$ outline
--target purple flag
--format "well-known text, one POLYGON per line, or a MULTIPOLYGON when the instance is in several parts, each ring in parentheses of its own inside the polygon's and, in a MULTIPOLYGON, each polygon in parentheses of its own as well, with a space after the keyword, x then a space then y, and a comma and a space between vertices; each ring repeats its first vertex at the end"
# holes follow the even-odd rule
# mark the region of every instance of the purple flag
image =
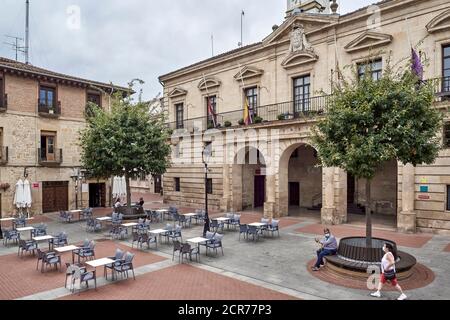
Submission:
POLYGON ((414 48, 412 48, 412 72, 421 80, 423 80, 423 76, 424 70, 421 60, 414 48))

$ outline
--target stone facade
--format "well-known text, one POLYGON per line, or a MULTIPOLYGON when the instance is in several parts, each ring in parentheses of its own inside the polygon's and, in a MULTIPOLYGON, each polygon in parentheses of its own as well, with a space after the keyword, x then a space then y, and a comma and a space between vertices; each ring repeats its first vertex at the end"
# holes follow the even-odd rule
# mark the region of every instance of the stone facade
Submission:
MULTIPOLYGON (((208 97, 215 96, 218 131, 223 134, 237 128, 247 137, 251 131, 258 135, 265 131, 277 132, 278 139, 277 146, 270 148, 258 147, 266 160, 274 159, 273 154, 277 154, 266 177, 264 213, 271 218, 289 215, 289 182, 300 181, 300 206, 309 207, 313 204, 314 194, 322 192, 322 222, 332 224, 347 223, 350 198, 357 204, 364 205, 364 187, 362 181, 355 181, 353 195, 349 194, 350 183, 346 172, 337 168, 315 168, 311 166, 311 154, 300 151, 311 144, 310 131, 318 117, 326 108, 326 96, 331 93, 330 81, 338 81, 338 66, 349 77, 352 70, 343 67, 381 60, 384 69, 389 61, 406 61, 411 55, 411 46, 417 47, 423 59, 428 59, 423 78, 436 80, 436 107, 443 111, 446 121, 450 120, 448 93, 443 84, 443 48, 450 45, 450 3, 444 0, 391 0, 344 15, 287 11, 286 20, 261 42, 220 55, 159 77, 164 85, 164 101, 171 128, 183 127, 183 153, 189 152, 189 163, 174 161, 165 178, 165 201, 170 203, 201 208, 204 204, 203 164, 201 158, 201 144, 194 141, 212 123, 207 121, 208 97), (245 89, 256 87, 258 114, 262 117, 262 123, 244 127, 238 124, 244 113, 245 89), (308 88, 307 104, 296 102, 300 110, 294 109, 295 79, 307 76, 308 88), (174 178, 180 178, 181 188, 179 192, 174 189, 174 178), (177 107, 183 106, 181 114, 183 121, 177 123, 177 107), (300 150, 298 159, 291 158, 296 149, 300 150), (292 46, 293 38, 297 43, 292 46)), ((445 148, 433 165, 421 165, 414 168, 395 163, 385 164, 372 184, 372 195, 375 200, 372 209, 375 213, 397 216, 397 229, 406 232, 427 231, 447 233, 450 229, 450 213, 447 209, 447 187, 450 183, 450 148, 445 148), (424 185, 429 189, 424 193, 424 185)), ((255 170, 232 162, 211 166, 214 190, 209 202, 214 209, 227 210, 241 210, 251 204, 253 195, 251 173, 255 170)), ((253 145, 252 138, 236 149, 239 138, 229 141, 215 137, 212 146, 232 146, 228 159, 234 159, 238 153, 253 145)))
MULTIPOLYGON (((0 62, 0 78, 4 86, 0 92, 7 95, 7 106, 0 114, 0 127, 2 131, 1 148, 8 148, 7 159, 0 165, 0 180, 3 184, 8 183, 11 188, 0 191, 1 197, 1 213, 3 217, 15 214, 17 210, 13 204, 15 189, 15 185, 19 178, 24 179, 24 174, 28 174, 28 179, 32 185, 32 196, 33 204, 29 211, 33 214, 43 214, 43 182, 68 182, 68 206, 66 210, 75 208, 75 182, 71 179, 74 169, 80 168, 80 158, 81 148, 79 144, 79 131, 85 127, 84 113, 87 102, 87 92, 93 90, 87 81, 53 73, 49 76, 47 71, 7 60, 2 58, 0 62), (61 112, 58 117, 41 115, 38 111, 39 88, 41 84, 51 86, 56 89, 56 101, 60 102, 61 112), (55 132, 55 150, 62 149, 62 157, 46 163, 39 162, 39 154, 38 150, 41 146, 41 132, 55 132), (23 68, 22 72, 17 70, 23 68)), ((79 184, 78 193, 78 207, 89 207, 89 192, 79 184)), ((109 96, 98 91, 101 98, 101 105, 104 107, 109 105, 109 96)), ((106 90, 111 86, 95 83, 95 88, 100 87, 106 90)), ((98 182, 86 180, 85 184, 98 182)))

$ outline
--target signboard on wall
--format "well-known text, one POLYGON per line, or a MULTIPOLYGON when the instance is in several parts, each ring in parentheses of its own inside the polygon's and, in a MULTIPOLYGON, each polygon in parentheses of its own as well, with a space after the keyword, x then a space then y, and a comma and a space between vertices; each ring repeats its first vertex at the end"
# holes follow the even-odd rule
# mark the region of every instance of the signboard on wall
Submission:
POLYGON ((35 189, 39 189, 39 183, 32 183, 32 188, 35 189))
POLYGON ((88 193, 89 191, 89 184, 82 184, 82 193, 88 193))
POLYGON ((429 187, 427 186, 420 186, 420 192, 423 193, 428 193, 429 191, 429 187))

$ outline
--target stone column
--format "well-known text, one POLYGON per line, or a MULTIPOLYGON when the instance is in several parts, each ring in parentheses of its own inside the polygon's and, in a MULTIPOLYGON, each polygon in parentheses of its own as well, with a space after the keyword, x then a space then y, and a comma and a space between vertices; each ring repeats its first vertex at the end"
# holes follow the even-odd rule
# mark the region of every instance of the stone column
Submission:
POLYGON ((335 197, 334 178, 335 168, 325 167, 323 170, 323 206, 321 212, 321 219, 323 224, 327 224, 329 225, 333 224, 334 218, 336 214, 336 209, 334 197, 335 197))
POLYGON ((416 233, 416 225, 417 215, 414 210, 415 196, 415 167, 409 164, 403 167, 402 180, 402 210, 398 216, 398 231, 406 233, 416 233))
POLYGON ((266 176, 266 201, 264 204, 264 217, 267 219, 271 219, 275 217, 275 209, 276 187, 276 176, 274 175, 270 175, 266 176))

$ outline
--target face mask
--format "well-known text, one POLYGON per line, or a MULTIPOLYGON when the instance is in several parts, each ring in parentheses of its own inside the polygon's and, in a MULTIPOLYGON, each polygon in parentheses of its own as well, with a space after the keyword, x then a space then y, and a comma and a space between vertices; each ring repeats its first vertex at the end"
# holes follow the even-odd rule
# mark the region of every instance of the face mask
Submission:
POLYGON ((326 238, 330 238, 330 234, 325 234, 325 236, 326 238))

